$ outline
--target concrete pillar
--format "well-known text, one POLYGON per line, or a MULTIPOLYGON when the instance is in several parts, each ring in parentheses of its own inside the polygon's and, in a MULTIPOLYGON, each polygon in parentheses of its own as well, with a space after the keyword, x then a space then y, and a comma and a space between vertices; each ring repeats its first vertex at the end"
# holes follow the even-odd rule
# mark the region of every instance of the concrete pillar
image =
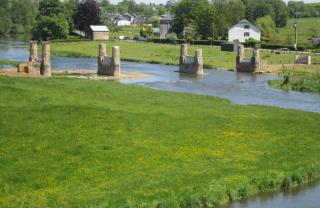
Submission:
POLYGON ((179 69, 181 72, 184 71, 184 66, 183 66, 186 62, 188 54, 188 45, 186 44, 181 44, 180 55, 179 65, 179 69))
POLYGON ((51 68, 50 51, 50 46, 49 42, 45 41, 44 43, 43 41, 42 58, 40 69, 40 74, 44 76, 51 76, 51 68))
POLYGON ((99 48, 98 63, 98 71, 97 73, 102 75, 103 74, 107 72, 105 72, 106 70, 105 62, 106 52, 106 44, 101 43, 100 45, 99 43, 99 48))
POLYGON ((120 62, 121 64, 120 55, 120 48, 119 46, 116 46, 112 47, 112 66, 114 67, 114 71, 113 76, 120 76, 121 73, 120 68, 120 62))
POLYGON ((104 59, 106 55, 106 44, 101 43, 100 45, 99 43, 99 55, 98 59, 99 58, 98 62, 102 64, 103 62, 104 64, 104 59))
POLYGON ((243 45, 239 45, 238 48, 237 52, 237 56, 239 56, 241 60, 244 58, 245 58, 245 50, 243 45))
POLYGON ((243 45, 239 45, 237 51, 236 61, 236 65, 237 71, 240 67, 241 63, 245 57, 244 45, 243 47, 243 45))
POLYGON ((37 59, 37 41, 30 41, 30 48, 29 61, 33 63, 35 63, 37 59))
POLYGON ((195 70, 196 74, 201 74, 205 73, 203 71, 203 62, 202 49, 197 49, 195 53, 195 70))
POLYGON ((253 71, 260 71, 261 64, 260 63, 260 49, 258 48, 254 48, 253 52, 252 63, 251 63, 253 67, 253 71))

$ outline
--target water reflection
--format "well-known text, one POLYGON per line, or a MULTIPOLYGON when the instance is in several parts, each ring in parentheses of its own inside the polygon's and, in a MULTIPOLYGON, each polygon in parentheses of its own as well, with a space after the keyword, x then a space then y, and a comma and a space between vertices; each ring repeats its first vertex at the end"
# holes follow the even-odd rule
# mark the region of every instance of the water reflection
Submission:
POLYGON ((225 206, 227 208, 282 208, 320 208, 320 182, 315 182, 306 185, 298 187, 282 192, 266 193, 259 194, 258 196, 249 198, 248 199, 232 203, 225 206))

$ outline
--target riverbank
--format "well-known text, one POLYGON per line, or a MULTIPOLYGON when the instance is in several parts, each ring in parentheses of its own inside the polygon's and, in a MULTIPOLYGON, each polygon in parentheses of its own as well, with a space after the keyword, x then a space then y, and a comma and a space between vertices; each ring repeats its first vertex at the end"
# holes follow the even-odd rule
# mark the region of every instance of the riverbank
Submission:
MULTIPOLYGON (((179 65, 180 45, 158 44, 153 43, 135 42, 111 41, 106 41, 107 47, 107 53, 111 55, 111 48, 116 45, 121 47, 121 59, 125 61, 129 61, 160 64, 175 65, 179 65)), ((52 42, 52 54, 58 56, 95 58, 98 56, 98 49, 99 41, 70 41, 68 42, 52 42)), ((200 47, 203 49, 204 67, 210 69, 235 69, 236 52, 228 52, 222 51, 218 48, 209 46, 189 46, 189 54, 193 55, 196 48, 200 47)), ((277 65, 294 63, 295 58, 295 54, 279 54, 268 52, 261 52, 261 58, 266 61, 270 65, 277 65)), ((252 56, 252 52, 246 51, 247 58, 252 56)))
POLYGON ((281 79, 277 80, 271 80, 268 82, 270 86, 276 88, 281 89, 287 91, 296 91, 305 92, 320 93, 320 67, 314 67, 316 68, 309 67, 302 68, 298 66, 293 66, 289 67, 284 65, 282 70, 278 72, 281 77, 281 79))
POLYGON ((237 105, 218 98, 181 93, 166 92, 112 82, 59 78, 55 77, 46 79, 0 77, 1 100, 0 117, 1 128, 0 141, 0 184, 0 205, 6 207, 26 206, 30 207, 77 206, 136 207, 140 206, 181 207, 208 205, 218 205, 231 200, 242 198, 265 191, 276 191, 317 179, 320 175, 320 164, 317 159, 320 155, 320 143, 319 114, 271 107, 249 105, 247 106, 237 105))

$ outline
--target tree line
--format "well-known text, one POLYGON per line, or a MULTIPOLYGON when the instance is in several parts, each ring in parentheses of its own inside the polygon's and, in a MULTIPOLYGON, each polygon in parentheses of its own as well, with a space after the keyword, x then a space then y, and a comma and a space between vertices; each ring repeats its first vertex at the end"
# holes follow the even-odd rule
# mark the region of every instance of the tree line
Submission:
POLYGON ((320 16, 320 4, 305 4, 302 2, 289 2, 287 6, 282 0, 178 0, 170 0, 165 4, 153 4, 137 3, 133 0, 123 0, 117 4, 111 4, 109 0, 4 0, 0 0, 0 35, 7 34, 15 34, 32 33, 34 38, 43 40, 57 38, 65 38, 75 29, 88 32, 90 24, 104 24, 113 27, 108 15, 112 13, 133 13, 137 15, 144 15, 147 19, 149 23, 159 24, 159 15, 170 14, 174 16, 173 29, 176 34, 184 34, 184 28, 192 28, 192 33, 186 34, 196 38, 215 38, 226 35, 229 27, 242 19, 246 19, 258 25, 262 30, 263 36, 268 37, 275 27, 282 27, 286 25, 289 17, 307 17, 320 16))
POLYGON ((242 19, 246 19, 254 23, 260 18, 264 18, 257 22, 267 22, 268 25, 279 27, 283 27, 286 25, 289 16, 286 4, 281 0, 214 0, 210 1, 204 0, 182 0, 172 9, 175 16, 173 27, 176 34, 182 34, 185 27, 191 27, 195 28, 195 35, 206 39, 209 37, 225 36, 228 32, 228 28, 242 19))

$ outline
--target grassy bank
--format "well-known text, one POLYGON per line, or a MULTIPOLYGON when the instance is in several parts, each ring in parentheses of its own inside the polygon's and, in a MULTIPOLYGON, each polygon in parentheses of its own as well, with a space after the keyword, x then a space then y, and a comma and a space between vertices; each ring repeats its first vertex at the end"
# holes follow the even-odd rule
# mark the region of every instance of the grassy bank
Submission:
POLYGON ((15 61, 7 60, 0 60, 0 66, 3 65, 13 66, 17 67, 19 63, 15 61))
POLYGON ((212 97, 159 91, 136 86, 123 85, 113 82, 60 78, 41 79, 37 78, 16 78, 0 77, 0 207, 196 207, 220 204, 229 200, 241 198, 263 191, 285 189, 320 177, 320 119, 319 114, 261 106, 244 106, 232 104, 227 101, 212 97))
MULTIPOLYGON (((310 42, 308 39, 314 36, 316 37, 320 37, 320 30, 315 27, 316 25, 320 25, 320 18, 299 18, 297 22, 298 22, 298 43, 301 47, 301 45, 306 46, 311 46, 310 42)), ((278 28, 278 33, 274 33, 273 37, 272 38, 272 42, 276 44, 293 45, 295 42, 295 33, 293 25, 294 25, 295 21, 295 19, 289 19, 287 24, 286 26, 282 28, 278 28)))
POLYGON ((281 73, 280 71, 281 79, 279 80, 273 80, 269 81, 269 85, 275 88, 283 89, 284 90, 289 91, 294 90, 292 91, 311 92, 320 93, 320 68, 316 71, 312 72, 294 70, 292 69, 284 68, 281 73))
MULTIPOLYGON (((119 42, 107 41, 107 50, 108 54, 111 54, 111 47, 117 45, 121 47, 121 58, 124 60, 151 63, 157 63, 175 65, 179 63, 180 45, 171 45, 150 43, 128 42, 119 42)), ((56 42, 52 43, 52 52, 54 55, 74 57, 98 57, 98 46, 99 42, 91 41, 81 41, 79 42, 56 42)), ((219 51, 221 50, 207 46, 200 46, 203 50, 204 62, 206 68, 235 68, 236 53, 219 51)), ((262 52, 260 57, 265 60, 270 64, 276 64, 293 63, 296 54, 274 54, 262 52)), ((196 46, 189 46, 189 54, 193 56, 196 46)), ((247 56, 251 57, 252 52, 247 52, 247 56)))

